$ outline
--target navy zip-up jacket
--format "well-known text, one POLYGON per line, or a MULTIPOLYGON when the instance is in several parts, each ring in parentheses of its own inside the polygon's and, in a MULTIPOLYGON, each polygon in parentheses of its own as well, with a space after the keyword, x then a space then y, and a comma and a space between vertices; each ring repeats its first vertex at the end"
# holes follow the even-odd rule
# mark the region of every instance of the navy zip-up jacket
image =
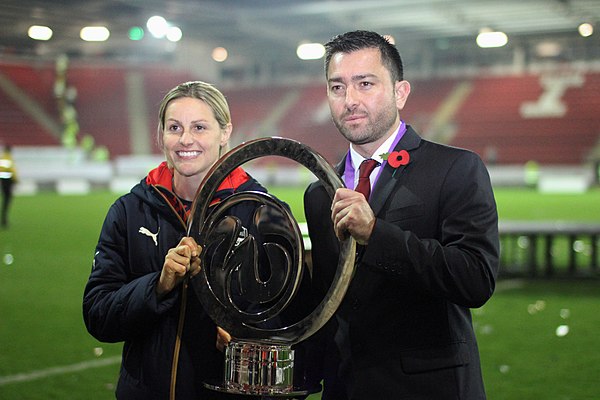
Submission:
MULTIPOLYGON (((172 173, 163 162, 127 194, 116 200, 107 213, 95 252, 92 270, 84 292, 83 314, 86 327, 95 338, 103 342, 124 342, 120 375, 116 393, 117 399, 168 399, 171 379, 171 370, 181 303, 181 286, 159 300, 155 288, 168 250, 177 245, 187 232, 184 207, 170 189, 172 173)), ((223 354, 216 349, 216 326, 203 309, 193 291, 189 287, 177 376, 176 395, 177 400, 191 400, 214 399, 217 393, 204 389, 204 381, 222 381, 223 354)), ((223 181, 213 200, 223 199, 237 191, 265 191, 267 190, 238 167, 223 181)), ((230 211, 244 221, 251 217, 253 208, 241 202, 230 211)))

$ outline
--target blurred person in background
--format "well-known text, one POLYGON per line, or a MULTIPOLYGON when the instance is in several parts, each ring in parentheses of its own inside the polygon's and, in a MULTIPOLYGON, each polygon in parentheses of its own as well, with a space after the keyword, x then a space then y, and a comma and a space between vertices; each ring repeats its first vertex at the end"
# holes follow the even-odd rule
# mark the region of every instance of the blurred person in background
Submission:
POLYGON ((12 157, 12 149, 10 145, 5 145, 1 156, 0 157, 0 181, 2 193, 2 205, 0 227, 7 228, 9 224, 8 219, 9 208, 12 201, 14 185, 17 183, 17 175, 15 163, 12 157))
MULTIPOLYGON (((221 350, 230 337, 218 329, 203 309, 196 296, 187 292, 185 275, 194 276, 200 271, 199 255, 202 250, 187 233, 186 222, 197 190, 210 168, 227 149, 232 127, 229 107, 223 94, 210 84, 196 81, 181 84, 169 91, 161 102, 159 112, 158 141, 166 159, 127 194, 119 198, 110 208, 103 224, 94 257, 92 270, 84 292, 83 307, 84 320, 89 333, 102 342, 124 342, 120 375, 115 395, 119 399, 161 399, 196 400, 221 398, 221 394, 204 388, 203 382, 222 380, 224 354, 221 350)), ((239 167, 224 179, 211 202, 217 202, 236 192, 248 190, 266 192, 265 188, 239 167)), ((232 213, 247 225, 255 209, 245 202, 232 207, 232 213)))
POLYGON ((320 182, 312 183, 305 192, 305 210, 312 247, 313 275, 321 297, 331 281, 337 265, 339 250, 338 241, 351 235, 357 242, 356 270, 342 303, 333 318, 314 338, 321 350, 316 352, 314 372, 324 378, 323 399, 436 399, 486 399, 479 356, 470 310, 482 306, 493 294, 498 268, 499 246, 496 205, 488 173, 480 157, 472 152, 427 141, 401 119, 400 114, 410 94, 410 83, 403 78, 403 67, 398 49, 376 32, 356 31, 337 36, 327 43, 325 65, 328 100, 333 121, 340 132, 349 141, 349 151, 336 167, 346 184, 331 199, 320 182), (363 161, 375 169, 363 171, 363 161), (320 370, 318 355, 323 359, 320 370))

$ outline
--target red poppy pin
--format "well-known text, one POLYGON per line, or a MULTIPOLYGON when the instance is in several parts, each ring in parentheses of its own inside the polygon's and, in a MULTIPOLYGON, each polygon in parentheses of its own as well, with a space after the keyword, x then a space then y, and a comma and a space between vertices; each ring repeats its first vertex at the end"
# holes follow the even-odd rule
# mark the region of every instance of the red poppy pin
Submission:
MULTIPOLYGON (((384 153, 380 155, 383 160, 387 160, 388 164, 393 168, 396 169, 401 166, 406 165, 410 162, 410 157, 409 153, 405 150, 401 150, 397 151, 394 151, 390 153, 384 153)), ((396 170, 395 170, 393 175, 395 174, 396 170)))

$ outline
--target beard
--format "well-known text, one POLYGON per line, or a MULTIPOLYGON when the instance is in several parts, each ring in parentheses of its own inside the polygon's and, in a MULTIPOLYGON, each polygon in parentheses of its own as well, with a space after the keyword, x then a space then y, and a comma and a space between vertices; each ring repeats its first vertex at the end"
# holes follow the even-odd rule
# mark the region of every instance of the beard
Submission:
POLYGON ((346 112, 338 118, 332 117, 334 124, 343 136, 350 142, 355 145, 363 145, 369 143, 375 142, 389 134, 390 130, 396 123, 398 116, 398 111, 393 105, 382 109, 374 115, 367 114, 367 121, 363 121, 363 124, 354 127, 351 123, 344 122, 345 117, 350 113, 346 112))

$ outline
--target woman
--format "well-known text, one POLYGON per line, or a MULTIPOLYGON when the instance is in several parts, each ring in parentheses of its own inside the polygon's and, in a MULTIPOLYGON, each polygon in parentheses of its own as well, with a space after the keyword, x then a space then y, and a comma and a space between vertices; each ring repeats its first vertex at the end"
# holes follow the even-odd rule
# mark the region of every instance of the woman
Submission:
MULTIPOLYGON (((118 199, 109 210, 103 225, 94 258, 92 271, 84 293, 83 309, 86 328, 98 340, 108 342, 124 342, 122 364, 116 394, 117 399, 215 399, 218 393, 204 389, 203 382, 222 380, 223 353, 217 349, 217 327, 204 311, 195 296, 189 295, 183 282, 187 273, 193 276, 200 271, 199 255, 201 250, 192 237, 186 237, 186 222, 193 199, 200 184, 209 170, 227 148, 232 126, 228 105, 222 93, 208 83, 196 81, 181 84, 171 90, 162 100, 159 111, 158 141, 167 159, 153 170, 127 194, 118 199)), ((267 191, 238 166, 223 182, 215 194, 216 199, 222 199, 238 191, 267 191)), ((241 203, 231 212, 244 221, 250 218, 253 210, 241 203)), ((220 336, 220 348, 224 344, 220 336)))

